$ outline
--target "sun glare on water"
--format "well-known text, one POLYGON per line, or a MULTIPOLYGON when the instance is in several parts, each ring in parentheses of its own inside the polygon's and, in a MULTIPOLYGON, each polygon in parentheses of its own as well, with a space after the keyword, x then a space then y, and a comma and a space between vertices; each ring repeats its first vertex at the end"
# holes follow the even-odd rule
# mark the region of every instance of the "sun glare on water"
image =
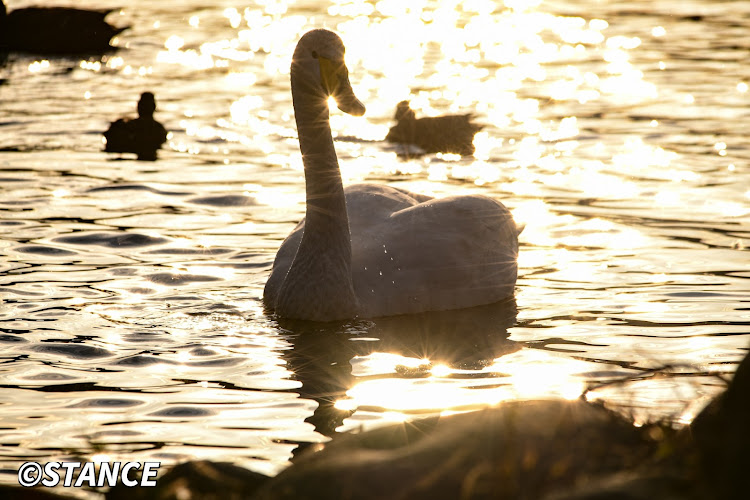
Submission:
MULTIPOLYGON (((273 476, 288 465, 298 443, 322 443, 333 433, 542 399, 600 401, 644 424, 652 417, 688 424, 722 387, 746 349, 750 195, 745 140, 750 79, 743 63, 750 23, 739 2, 632 2, 512 0, 279 0, 188 2, 132 0, 107 18, 123 30, 106 54, 69 57, 12 53, 0 67, 2 198, 0 202, 0 310, 4 387, 3 405, 5 462, 65 456, 89 457, 94 462, 157 459, 166 466, 196 458, 230 462, 273 476), (367 109, 363 116, 350 116, 331 98, 316 124, 329 123, 343 184, 374 183, 437 198, 478 194, 502 202, 514 217, 519 242, 514 296, 501 303, 461 310, 316 324, 276 317, 263 293, 273 265, 295 257, 291 244, 276 258, 288 234, 316 233, 314 224, 299 225, 308 208, 306 182, 316 163, 303 163, 290 79, 292 57, 300 37, 317 27, 340 34, 352 92, 367 109), (447 148, 431 153, 385 140, 405 99, 417 117, 470 116, 474 153, 447 148), (119 118, 135 118, 140 93, 155 93, 155 116, 169 134, 155 161, 138 161, 133 153, 105 153, 102 132, 119 118)), ((353 252, 373 251, 386 265, 365 271, 385 285, 371 294, 406 286, 417 260, 460 291, 486 284, 455 282, 470 253, 489 261, 483 216, 466 226, 471 236, 455 238, 441 204, 429 233, 416 231, 420 245, 379 244, 380 221, 365 227, 372 240, 354 242, 353 252), (451 241, 450 251, 429 253, 433 238, 451 241)), ((304 85, 323 85, 316 70, 327 67, 309 58, 304 85)), ((347 210, 350 229, 371 214, 362 210, 347 210)), ((88 9, 99 1, 52 0, 88 9)), ((321 175, 336 171, 326 153, 321 175)), ((322 245, 347 245, 322 233, 322 245)), ((9 10, 40 2, 11 0, 9 10)), ((318 289, 300 287, 305 300, 318 289)), ((324 135, 310 140, 328 145, 327 128, 324 135)), ((500 237, 514 237, 509 224, 500 237)))
POLYGON ((471 378, 471 385, 466 385, 463 375, 468 372, 439 364, 432 366, 429 360, 409 358, 393 354, 377 353, 370 355, 364 363, 357 363, 363 377, 370 374, 399 373, 408 364, 410 376, 374 379, 370 377, 356 384, 346 392, 346 397, 336 402, 336 407, 341 410, 368 409, 377 408, 386 411, 407 414, 453 410, 475 409, 500 404, 504 401, 522 399, 553 398, 578 399, 586 388, 583 379, 575 374, 585 370, 586 363, 532 349, 523 349, 514 353, 497 358, 493 363, 482 370, 489 378, 471 378))

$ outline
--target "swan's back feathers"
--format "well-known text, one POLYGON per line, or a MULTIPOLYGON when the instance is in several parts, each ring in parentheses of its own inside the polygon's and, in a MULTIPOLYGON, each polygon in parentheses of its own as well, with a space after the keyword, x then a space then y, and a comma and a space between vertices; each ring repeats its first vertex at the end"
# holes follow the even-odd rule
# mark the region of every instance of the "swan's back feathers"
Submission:
POLYGON ((516 228, 510 213, 501 203, 486 197, 477 195, 450 197, 426 201, 395 212, 378 224, 368 225, 359 224, 355 217, 350 218, 352 229, 352 272, 355 291, 360 301, 361 314, 366 317, 455 309, 496 302, 513 294, 517 273, 516 261, 518 249, 516 228))
MULTIPOLYGON (((516 261, 518 249, 517 229, 507 208, 493 199, 479 195, 450 197, 438 199, 387 186, 361 184, 349 186, 345 191, 352 243, 352 280, 359 303, 359 317, 372 317, 461 308, 497 302, 513 294, 517 273, 516 261)), ((264 293, 265 302, 273 304, 286 274, 295 257, 304 229, 304 219, 285 240, 278 253, 264 293)))

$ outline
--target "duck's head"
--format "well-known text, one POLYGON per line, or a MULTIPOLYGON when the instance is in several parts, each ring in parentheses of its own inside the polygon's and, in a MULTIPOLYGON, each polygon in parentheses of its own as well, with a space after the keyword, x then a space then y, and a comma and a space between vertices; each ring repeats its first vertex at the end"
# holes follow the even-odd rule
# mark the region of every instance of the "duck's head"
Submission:
POLYGON ((400 101, 397 105, 395 114, 394 118, 398 121, 407 120, 414 120, 416 115, 414 111, 410 107, 410 102, 406 100, 400 101))
POLYGON ((150 92, 143 92, 138 103, 137 107, 139 116, 144 118, 153 116, 156 107, 154 94, 150 92))
POLYGON ((323 98, 333 97, 341 111, 358 117, 365 113, 365 105, 355 96, 349 80, 347 68, 344 61, 345 47, 339 36, 332 32, 324 29, 315 29, 304 34, 298 43, 293 56, 292 67, 292 73, 293 87, 297 83, 305 86, 306 90, 313 92, 323 98))

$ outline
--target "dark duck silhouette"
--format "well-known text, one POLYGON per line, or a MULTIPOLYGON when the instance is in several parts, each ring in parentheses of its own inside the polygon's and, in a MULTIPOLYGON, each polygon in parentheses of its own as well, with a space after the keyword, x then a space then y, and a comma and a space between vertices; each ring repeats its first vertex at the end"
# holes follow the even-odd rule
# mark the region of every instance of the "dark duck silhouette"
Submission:
POLYGON ((134 119, 128 118, 121 118, 111 124, 108 130, 103 134, 105 139, 105 151, 115 153, 135 153, 139 160, 154 161, 157 157, 157 151, 167 139, 167 131, 153 116, 156 107, 154 94, 150 92, 144 92, 141 96, 137 106, 139 117, 134 119))
POLYGON ((425 153, 454 153, 462 155, 472 155, 475 149, 473 143, 474 135, 484 126, 472 123, 473 114, 469 113, 456 115, 449 115, 434 117, 416 118, 415 112, 409 107, 409 101, 400 101, 397 106, 395 114, 396 125, 391 127, 386 137, 386 141, 400 144, 417 146, 425 153))
POLYGON ((115 49, 109 44, 112 38, 128 27, 115 27, 103 20, 113 10, 87 10, 64 7, 32 7, 16 9, 8 13, 4 1, 0 0, 0 51, 23 52, 37 54, 68 55, 75 54, 92 54, 105 52, 115 49))

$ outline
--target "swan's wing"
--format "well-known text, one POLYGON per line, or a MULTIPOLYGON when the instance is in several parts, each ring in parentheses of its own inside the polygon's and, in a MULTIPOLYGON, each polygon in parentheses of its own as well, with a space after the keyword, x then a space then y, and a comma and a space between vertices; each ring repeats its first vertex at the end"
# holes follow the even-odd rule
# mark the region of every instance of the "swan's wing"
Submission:
MULTIPOLYGON (((370 228, 377 226, 390 218, 393 213, 432 199, 428 196, 411 192, 403 189, 386 186, 370 184, 357 184, 346 187, 345 192, 350 227, 354 248, 358 245, 362 235, 366 235, 370 228)), ((284 241, 279 249, 275 258, 271 274, 266 284, 264 292, 264 300, 270 304, 275 303, 275 298, 294 259, 304 231, 304 218, 288 236, 284 241)))
POLYGON ((303 218, 282 243, 275 257, 271 273, 266 283, 264 290, 264 302, 269 305, 273 306, 276 302, 277 295, 280 288, 294 259, 303 234, 305 221, 303 218))
POLYGON ((346 187, 345 192, 350 229, 353 235, 352 240, 357 241, 353 233, 359 228, 370 228, 387 220, 395 213, 432 199, 432 197, 412 192, 404 189, 388 186, 372 184, 356 184, 346 187))
POLYGON ((512 295, 517 275, 517 257, 518 247, 517 230, 510 213, 501 203, 483 196, 459 196, 428 201, 393 213, 390 219, 372 227, 352 227, 353 275, 355 289, 365 316, 377 316, 461 308, 495 302, 512 295))

